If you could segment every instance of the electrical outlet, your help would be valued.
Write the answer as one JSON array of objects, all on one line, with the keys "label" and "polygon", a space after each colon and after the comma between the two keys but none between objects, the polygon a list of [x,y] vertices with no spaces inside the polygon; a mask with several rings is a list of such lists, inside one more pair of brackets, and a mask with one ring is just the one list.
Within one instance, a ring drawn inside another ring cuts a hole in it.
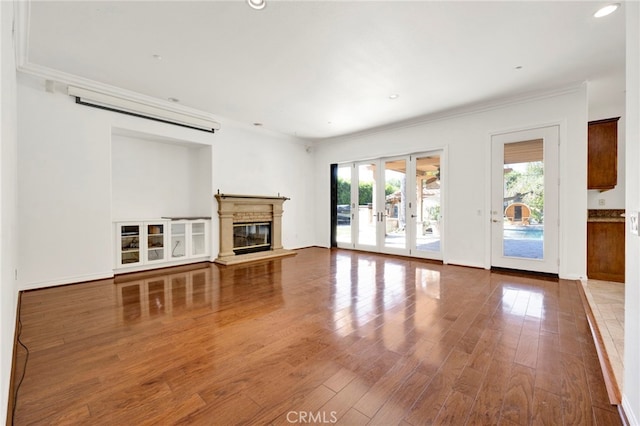
[{"label": "electrical outlet", "polygon": [[601,206],[605,206],[606,202],[605,203],[605,199],[598,199],[598,205]]},{"label": "electrical outlet", "polygon": [[632,234],[639,235],[638,228],[638,220],[640,215],[638,212],[634,212],[630,214],[629,221],[629,229]]}]

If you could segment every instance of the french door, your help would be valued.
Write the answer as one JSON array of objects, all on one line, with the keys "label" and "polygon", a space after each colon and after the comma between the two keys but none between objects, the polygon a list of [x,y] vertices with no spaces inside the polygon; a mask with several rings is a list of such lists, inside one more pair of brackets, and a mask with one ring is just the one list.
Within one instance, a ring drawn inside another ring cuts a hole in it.
[{"label": "french door", "polygon": [[558,239],[559,229],[558,223],[559,213],[558,152],[559,130],[557,126],[551,126],[522,131],[493,135],[492,140],[491,266],[557,274],[559,269]]},{"label": "french door", "polygon": [[442,259],[441,250],[442,227],[441,202],[441,151],[425,154],[400,156],[338,165],[337,200],[337,219],[336,240],[339,247],[386,253],[438,259]]}]

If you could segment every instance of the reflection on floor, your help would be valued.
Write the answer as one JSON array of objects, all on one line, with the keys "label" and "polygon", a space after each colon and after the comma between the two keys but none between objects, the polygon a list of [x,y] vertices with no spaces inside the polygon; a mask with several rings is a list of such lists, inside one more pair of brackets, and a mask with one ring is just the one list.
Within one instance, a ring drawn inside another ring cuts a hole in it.
[{"label": "reflection on floor", "polygon": [[624,337],[624,295],[625,287],[623,283],[611,282],[595,280],[582,281],[585,293],[595,319],[598,328],[601,333],[606,352],[612,366],[614,375],[619,387],[622,388],[623,371]]},{"label": "reflection on floor", "polygon": [[24,371],[24,380],[15,382],[16,407],[13,425],[47,424],[128,425],[146,424],[249,425],[308,423],[411,425],[441,424],[446,425],[621,425],[617,409],[610,404],[585,312],[579,282],[517,275],[356,251],[313,247],[297,250],[297,256],[229,266],[206,264],[189,268],[168,268],[106,280],[27,291],[21,294],[20,313],[22,346],[16,348],[15,378]]}]

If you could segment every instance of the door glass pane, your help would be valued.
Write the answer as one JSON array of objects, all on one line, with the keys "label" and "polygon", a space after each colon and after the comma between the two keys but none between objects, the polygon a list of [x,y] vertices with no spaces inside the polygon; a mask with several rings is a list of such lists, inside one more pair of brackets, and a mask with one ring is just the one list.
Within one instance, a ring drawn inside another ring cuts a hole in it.
[{"label": "door glass pane", "polygon": [[351,243],[351,174],[353,167],[350,165],[342,165],[338,167],[337,198],[337,224],[336,241],[339,243]]},{"label": "door glass pane", "polygon": [[185,248],[186,246],[186,233],[185,235],[186,223],[171,223],[171,258],[184,257],[186,254]]},{"label": "door glass pane", "polygon": [[139,263],[141,259],[140,256],[140,227],[137,225],[125,225],[121,227],[121,262],[124,266],[126,264]]},{"label": "door glass pane", "polygon": [[514,257],[532,259],[543,259],[544,225],[544,184],[543,139],[504,144],[503,241],[503,256]]},{"label": "door glass pane", "polygon": [[358,239],[358,244],[376,246],[376,228],[378,220],[378,213],[375,194],[377,189],[376,182],[376,164],[371,163],[367,164],[362,164],[358,165],[358,216],[359,220]]},{"label": "door glass pane", "polygon": [[192,224],[191,234],[192,238],[192,255],[201,255],[205,253],[205,224],[201,222],[196,222]]},{"label": "door glass pane", "polygon": [[441,232],[441,195],[440,164],[441,162],[440,155],[431,155],[428,156],[416,158],[416,201],[417,203],[415,211],[416,229],[416,248],[420,251],[431,251],[440,252]]},{"label": "door glass pane", "polygon": [[154,224],[152,225],[147,225],[147,260],[149,261],[164,260],[164,224]]},{"label": "door glass pane", "polygon": [[385,200],[384,217],[385,247],[405,249],[406,243],[406,159],[385,161]]}]

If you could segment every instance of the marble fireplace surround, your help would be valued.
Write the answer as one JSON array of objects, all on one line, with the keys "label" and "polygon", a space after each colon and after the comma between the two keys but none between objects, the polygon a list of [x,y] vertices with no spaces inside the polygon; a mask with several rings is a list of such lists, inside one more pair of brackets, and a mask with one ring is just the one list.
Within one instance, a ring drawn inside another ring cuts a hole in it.
[{"label": "marble fireplace surround", "polygon": [[[226,194],[216,193],[215,197],[218,203],[218,210],[220,229],[219,235],[220,241],[218,258],[214,262],[225,265],[229,265],[290,255],[294,255],[295,251],[284,249],[282,245],[282,225],[283,203],[290,198],[279,196],[269,196]],[[234,254],[233,227],[234,223],[256,223],[271,222],[271,250],[242,254]]]}]

